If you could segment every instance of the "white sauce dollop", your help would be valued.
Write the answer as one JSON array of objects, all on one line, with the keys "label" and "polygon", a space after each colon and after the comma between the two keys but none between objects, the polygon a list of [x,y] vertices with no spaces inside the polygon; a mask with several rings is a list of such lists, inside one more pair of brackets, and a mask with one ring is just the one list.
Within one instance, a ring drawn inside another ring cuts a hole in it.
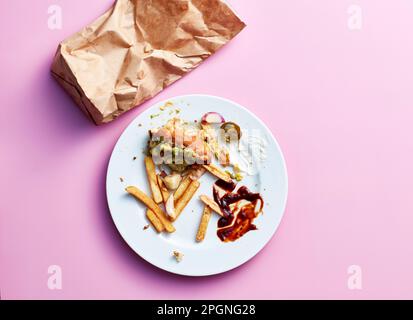
[{"label": "white sauce dollop", "polygon": [[251,132],[247,131],[243,131],[243,133],[238,145],[238,152],[231,152],[231,163],[238,166],[241,171],[248,175],[256,175],[260,170],[260,169],[267,157],[267,150],[268,142],[266,138],[263,134],[256,130],[252,130]]}]

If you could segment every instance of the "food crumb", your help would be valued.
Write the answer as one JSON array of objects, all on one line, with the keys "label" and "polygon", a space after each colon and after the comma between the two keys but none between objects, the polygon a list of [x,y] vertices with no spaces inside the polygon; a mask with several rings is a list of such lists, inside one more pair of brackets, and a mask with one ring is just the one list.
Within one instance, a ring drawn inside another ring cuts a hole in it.
[{"label": "food crumb", "polygon": [[225,170],[225,172],[229,177],[230,175],[231,179],[234,179],[235,177],[233,173],[228,170]]},{"label": "food crumb", "polygon": [[159,108],[161,109],[159,110],[163,111],[168,107],[173,106],[173,103],[169,101],[167,102]]},{"label": "food crumb", "polygon": [[240,173],[233,173],[228,170],[225,170],[225,174],[226,172],[228,176],[229,175],[231,179],[234,179],[239,182],[243,180],[243,175]]},{"label": "food crumb", "polygon": [[139,122],[138,127],[142,127],[142,124],[140,123]]},{"label": "food crumb", "polygon": [[183,258],[184,255],[181,253],[177,251],[175,251],[174,250],[173,255],[175,258],[177,262],[181,262]]},{"label": "food crumb", "polygon": [[119,178],[121,182],[124,182],[124,178],[122,177]]},{"label": "food crumb", "polygon": [[235,180],[239,182],[243,180],[243,175],[239,173],[236,173],[235,176]]},{"label": "food crumb", "polygon": [[143,228],[144,231],[148,229],[150,227],[149,223],[147,226],[146,224]]},{"label": "food crumb", "polygon": [[135,155],[133,158],[133,160],[134,162],[137,158]]},{"label": "food crumb", "polygon": [[158,114],[154,114],[150,115],[150,119],[156,118],[156,117],[160,116],[159,112]]}]

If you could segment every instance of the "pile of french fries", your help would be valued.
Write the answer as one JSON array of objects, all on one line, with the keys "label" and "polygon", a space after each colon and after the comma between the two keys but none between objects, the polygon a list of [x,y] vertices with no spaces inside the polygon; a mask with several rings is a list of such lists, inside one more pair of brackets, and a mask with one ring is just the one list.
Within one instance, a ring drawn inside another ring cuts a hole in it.
[{"label": "pile of french fries", "polygon": [[[163,232],[172,233],[176,231],[173,222],[176,221],[193,197],[200,186],[199,180],[193,178],[189,175],[184,176],[175,190],[169,190],[166,186],[161,175],[156,172],[156,167],[151,157],[148,156],[144,159],[149,186],[151,191],[151,197],[135,186],[128,186],[125,190],[131,195],[141,202],[147,207],[146,216],[155,230],[159,233]],[[206,233],[212,213],[214,212],[222,216],[220,208],[214,200],[205,195],[201,195],[200,199],[204,204],[203,210],[195,241],[202,242],[205,238]],[[218,178],[228,182],[232,179],[228,174],[212,164],[202,166],[204,169]]]}]

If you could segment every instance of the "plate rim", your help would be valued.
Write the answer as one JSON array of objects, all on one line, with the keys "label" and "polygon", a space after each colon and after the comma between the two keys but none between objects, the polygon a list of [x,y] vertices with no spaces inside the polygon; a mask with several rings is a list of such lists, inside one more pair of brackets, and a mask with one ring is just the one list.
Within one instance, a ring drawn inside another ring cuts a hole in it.
[{"label": "plate rim", "polygon": [[[113,146],[109,160],[107,165],[105,186],[106,200],[110,215],[117,232],[130,249],[146,262],[155,267],[165,272],[177,275],[191,277],[204,277],[222,274],[235,269],[243,265],[254,258],[257,254],[261,252],[274,237],[283,220],[287,205],[289,192],[289,182],[287,166],[283,152],[279,143],[272,132],[262,120],[246,107],[232,100],[218,96],[207,94],[185,94],[171,97],[155,102],[135,116],[123,129]],[[282,200],[282,210],[280,215],[280,219],[278,224],[267,241],[257,246],[257,250],[254,254],[236,265],[229,268],[224,268],[216,272],[198,273],[179,272],[162,267],[161,265],[147,259],[130,245],[123,236],[114,218],[109,200],[109,189],[108,185],[109,171],[114,155],[115,148],[124,134],[136,119],[142,115],[146,111],[158,105],[162,105],[171,100],[185,99],[191,97],[205,97],[220,100],[234,105],[243,110],[261,124],[264,129],[268,132],[280,154],[282,167],[285,174],[285,196]]]}]

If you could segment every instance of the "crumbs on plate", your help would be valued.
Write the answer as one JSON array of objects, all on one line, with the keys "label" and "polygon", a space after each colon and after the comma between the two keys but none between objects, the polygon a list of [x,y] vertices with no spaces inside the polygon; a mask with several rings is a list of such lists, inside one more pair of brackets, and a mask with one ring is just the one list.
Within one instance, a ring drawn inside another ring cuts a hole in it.
[{"label": "crumbs on plate", "polygon": [[174,106],[172,105],[174,104],[170,101],[167,101],[165,104],[160,107],[160,110],[163,111],[168,107]]},{"label": "crumbs on plate", "polygon": [[173,250],[173,255],[177,262],[181,262],[183,258],[184,254],[175,250],[174,252]]}]

